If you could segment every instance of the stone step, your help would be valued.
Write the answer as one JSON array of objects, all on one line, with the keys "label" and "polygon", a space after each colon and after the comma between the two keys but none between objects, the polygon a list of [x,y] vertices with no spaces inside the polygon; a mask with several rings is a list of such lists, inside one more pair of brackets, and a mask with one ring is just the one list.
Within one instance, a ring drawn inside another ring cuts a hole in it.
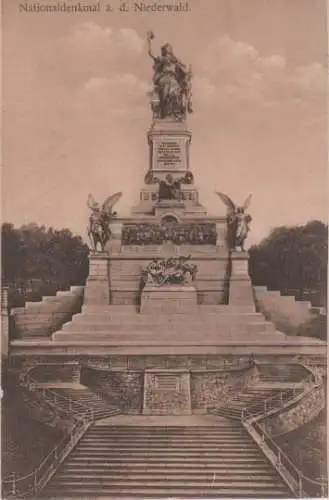
[{"label": "stone step", "polygon": [[213,410],[212,409],[212,414],[220,415],[223,414],[223,415],[231,418],[233,417],[238,419],[240,421],[242,408],[238,409],[239,408],[231,408],[233,407],[226,408],[222,407],[224,408],[217,408]]},{"label": "stone step", "polygon": [[[168,472],[164,466],[161,472],[152,471],[152,473],[139,471],[135,472],[125,470],[124,468],[119,471],[113,471],[109,469],[103,472],[96,472],[92,466],[88,472],[84,472],[82,478],[81,473],[77,473],[66,471],[59,472],[57,480],[62,484],[64,481],[75,482],[80,478],[84,482],[90,480],[101,481],[102,483],[108,481],[124,481],[128,483],[130,481],[136,481],[159,482],[164,481],[168,482],[175,481],[190,481],[192,476],[194,481],[201,481],[211,480],[215,485],[219,482],[225,483],[234,481],[236,483],[244,482],[248,479],[238,470],[234,473],[228,468],[221,472],[217,470],[205,471],[185,471],[179,470]],[[271,473],[263,471],[259,473],[257,470],[253,472],[253,481],[262,481],[269,483],[275,484],[277,477],[275,473]]]},{"label": "stone step", "polygon": [[[82,308],[82,313],[91,314],[119,314],[124,315],[133,314],[139,314],[137,306],[133,305],[84,305]],[[255,308],[252,306],[234,306],[224,305],[218,304],[220,305],[201,305],[197,306],[198,313],[207,314],[233,314],[231,315],[240,314],[255,313]]]},{"label": "stone step", "polygon": [[[102,450],[104,451],[84,449],[75,450],[72,455],[76,457],[80,460],[84,458],[94,461],[95,460],[111,460],[116,457],[119,458],[137,457],[138,456],[145,458],[161,458],[166,459],[170,457],[181,458],[185,458],[187,455],[187,450],[181,449],[172,450],[171,448],[165,447],[162,449],[155,450],[141,449],[130,449]],[[204,449],[202,454],[198,449],[188,450],[188,457],[195,458],[202,456],[203,453],[206,458],[221,458],[227,460],[235,457],[239,454],[245,458],[256,458],[260,454],[258,450],[241,449],[240,452],[228,450],[219,450],[217,451],[212,447],[208,449]]]},{"label": "stone step", "polygon": [[[102,493],[104,492],[104,488],[110,489],[121,486],[124,487],[129,487],[130,489],[137,487],[145,487],[146,485],[142,478],[133,480],[118,479],[112,480],[102,480],[101,485],[98,483],[97,478],[94,482],[92,478],[78,477],[74,479],[70,478],[62,478],[59,474],[58,480],[54,479],[53,484],[60,484],[61,487],[70,487],[75,486],[87,488],[97,487],[101,487]],[[216,479],[216,476],[209,481],[209,477],[207,480],[194,481],[191,477],[188,483],[189,487],[204,488],[209,488],[210,483],[219,488],[225,488],[232,489],[232,485],[230,481],[223,481],[222,478]],[[265,491],[277,486],[277,480],[265,482],[261,481],[252,481],[241,478],[241,481],[235,480],[237,487],[244,488],[245,491],[260,487]],[[147,483],[148,488],[153,486],[168,489],[168,487],[179,487],[184,488],[185,484],[185,479],[181,481],[177,480],[153,480],[149,479]]]},{"label": "stone step", "polygon": [[210,312],[219,313],[235,314],[238,313],[242,314],[243,313],[251,313],[255,312],[255,307],[252,305],[236,305],[230,304],[226,305],[222,304],[217,304],[219,305],[199,305],[200,309],[200,311],[209,314]]},{"label": "stone step", "polygon": [[[233,455],[230,459],[229,463],[223,464],[223,457],[219,456],[211,457],[207,455],[192,457],[188,455],[185,455],[183,460],[179,457],[166,456],[164,461],[164,457],[152,456],[140,456],[132,457],[128,455],[127,457],[111,457],[111,465],[120,467],[128,465],[136,466],[155,465],[163,467],[164,463],[168,466],[179,467],[183,464],[187,466],[190,465],[200,467],[218,467],[222,466],[233,467],[240,467],[243,469],[246,467],[263,467],[265,463],[267,468],[268,466],[264,460],[259,455],[253,457],[242,455],[241,456]],[[79,467],[90,466],[90,458],[70,455],[69,457],[69,461],[64,464],[65,467],[70,466]],[[93,467],[104,467],[104,459],[101,457],[93,457]]]},{"label": "stone step", "polygon": [[132,333],[128,335],[119,334],[117,335],[104,332],[100,333],[85,332],[84,334],[59,331],[52,335],[53,341],[74,342],[85,342],[89,343],[102,342],[109,346],[164,346],[168,347],[173,346],[215,346],[224,344],[229,346],[229,343],[236,344],[240,343],[245,345],[247,340],[249,348],[252,344],[272,345],[285,339],[279,334],[271,335],[266,332],[254,334],[241,333],[234,333],[220,332],[217,336],[213,335],[206,338],[199,338],[203,334],[193,336],[185,334],[186,339],[181,337],[180,340],[176,340],[179,334],[176,332],[166,338],[163,335],[159,336],[155,333],[154,337],[149,335],[145,336]]},{"label": "stone step", "polygon": [[265,391],[261,390],[257,391],[258,392],[254,391],[249,392],[248,389],[246,391],[241,393],[241,394],[235,396],[234,395],[232,399],[236,398],[240,400],[243,399],[251,399],[249,400],[261,399],[270,395],[273,395],[277,394],[277,390],[270,389]]},{"label": "stone step", "polygon": [[273,389],[273,387],[271,386],[266,386],[262,384],[255,384],[254,386],[250,387],[248,387],[245,389],[243,394],[249,394],[254,395],[254,394],[258,395],[263,394],[273,393],[277,392],[277,389]]},{"label": "stone step", "polygon": [[206,329],[207,333],[220,333],[224,329],[228,332],[233,332],[238,331],[239,333],[274,332],[275,328],[272,323],[262,321],[262,322],[242,324],[210,324],[194,323],[188,319],[184,323],[178,324],[170,323],[166,324],[156,323],[147,325],[139,324],[110,324],[99,324],[67,323],[63,325],[62,332],[78,333],[91,332],[98,334],[111,333],[129,334],[134,333],[150,334],[153,335],[155,331],[159,335],[169,333],[168,328],[172,334],[184,333],[188,330],[189,335],[196,333],[203,333]]},{"label": "stone step", "polygon": [[[54,487],[47,487],[46,491],[43,495],[44,498],[73,498],[76,500],[86,498],[97,498],[97,500],[107,500],[121,498],[125,498],[125,500],[140,499],[177,498],[178,494],[180,498],[192,499],[209,498],[213,499],[222,498],[235,498],[239,499],[247,497],[245,488],[236,486],[217,489],[212,486],[208,480],[207,487],[201,486],[201,490],[190,484],[186,484],[178,491],[170,486],[158,488],[145,486],[140,488],[134,487],[132,491],[129,485],[109,488],[102,486],[101,488],[96,485],[87,489],[86,486],[75,487],[74,490],[60,487],[60,485],[54,485]],[[290,498],[289,490],[285,488],[278,488],[277,486],[271,488],[263,487],[254,488],[250,487],[248,493],[248,498]]]},{"label": "stone step", "polygon": [[[169,315],[161,314],[147,315],[139,314],[123,315],[109,314],[103,313],[99,314],[81,313],[73,316],[72,323],[94,325],[116,325],[124,323],[126,325],[145,325],[164,324],[168,325],[185,323],[187,320],[187,314],[181,314]],[[207,324],[223,324],[232,323],[236,324],[245,323],[250,323],[265,322],[264,317],[258,313],[234,314],[217,314],[211,313],[207,314],[201,313],[192,313],[188,315],[188,322],[195,323],[202,325]]]},{"label": "stone step", "polygon": [[226,409],[222,408],[224,409],[216,409],[211,411],[211,414],[222,416],[229,418],[235,419],[240,421],[241,417],[241,412],[235,411],[230,409]]},{"label": "stone step", "polygon": [[264,321],[259,321],[255,323],[236,324],[232,323],[216,324],[209,324],[195,323],[187,319],[179,324],[170,323],[159,324],[161,323],[147,324],[126,324],[123,322],[120,324],[94,324],[74,323],[70,322],[63,325],[62,331],[76,333],[92,332],[99,333],[125,333],[129,334],[134,333],[148,334],[149,333],[154,334],[155,331],[162,334],[169,333],[183,333],[187,331],[190,333],[204,333],[205,331],[210,333],[229,332],[244,332],[248,333],[265,332],[276,332],[275,328],[272,323]]},{"label": "stone step", "polygon": [[91,313],[95,314],[104,313],[110,313],[126,315],[129,314],[136,314],[137,312],[137,306],[133,305],[84,305],[82,308],[82,312],[85,313]]},{"label": "stone step", "polygon": [[56,293],[56,297],[60,298],[73,297],[76,295],[70,290],[66,290],[64,291],[57,291]]},{"label": "stone step", "polygon": [[103,418],[111,416],[115,416],[120,414],[122,413],[121,410],[110,410],[106,409],[102,410],[93,409],[92,407],[88,408],[93,410],[94,417]]},{"label": "stone step", "polygon": [[263,463],[258,465],[241,463],[233,464],[221,464],[209,465],[208,463],[200,464],[179,462],[179,466],[175,463],[171,464],[163,463],[154,464],[150,462],[137,464],[139,463],[113,465],[109,468],[107,464],[99,465],[92,464],[92,468],[83,464],[65,464],[59,471],[62,475],[75,474],[87,474],[92,472],[95,476],[109,473],[112,474],[124,474],[128,473],[137,474],[149,473],[150,472],[167,474],[168,473],[175,475],[184,473],[195,474],[207,474],[215,472],[219,475],[229,473],[233,475],[238,474],[242,476],[247,476],[256,474],[260,476],[269,475],[269,467]]},{"label": "stone step", "polygon": [[42,308],[42,306],[46,304],[46,301],[32,302],[34,301],[26,301],[25,304],[25,310],[28,310],[32,312],[37,311],[41,308]]},{"label": "stone step", "polygon": [[215,438],[218,437],[225,436],[229,437],[234,436],[242,437],[246,435],[241,425],[237,424],[235,429],[233,429],[230,421],[227,426],[221,426],[218,429],[208,425],[205,431],[204,428],[198,429],[181,427],[167,432],[165,427],[154,427],[154,430],[152,429],[141,427],[134,428],[133,426],[127,425],[125,429],[118,429],[114,426],[108,424],[107,426],[100,424],[90,429],[83,439],[92,438],[99,436],[103,438],[116,438],[120,439],[125,438],[129,439],[139,437],[143,438],[147,437],[157,439],[163,437],[177,439],[185,438],[192,439],[200,439],[206,436]]},{"label": "stone step", "polygon": [[164,432],[170,435],[177,432],[187,434],[201,433],[220,432],[223,430],[229,429],[235,432],[238,430],[242,431],[245,435],[246,433],[242,425],[236,424],[223,420],[219,420],[209,425],[208,421],[206,425],[172,425],[169,427],[163,424],[157,425],[147,425],[147,422],[144,426],[138,425],[117,425],[100,424],[95,427],[93,427],[88,430],[88,434],[93,432],[106,431],[116,433],[121,432],[125,434],[129,432],[133,432],[154,434],[157,432]]},{"label": "stone step", "polygon": [[[149,433],[142,431],[140,433],[136,432],[129,432],[129,426],[127,426],[127,432],[117,433],[96,432],[94,431],[84,437],[84,440],[88,438],[88,440],[99,439],[103,440],[106,439],[112,440],[113,439],[129,441],[139,439],[148,441],[152,439],[155,441],[169,439],[183,441],[185,440],[198,442],[201,440],[208,440],[227,439],[229,440],[235,437],[238,439],[244,438],[249,439],[241,430],[234,431],[224,430],[220,433],[208,431],[207,434],[194,432],[195,433],[172,433],[168,434],[160,431]],[[102,425],[100,424],[94,427],[99,427]],[[209,429],[213,429],[210,426]]]},{"label": "stone step", "polygon": [[[234,429],[227,427],[220,427],[220,429],[215,429],[211,426],[207,427],[207,431],[195,431],[193,430],[186,432],[184,426],[181,431],[177,430],[168,432],[164,429],[158,429],[149,431],[141,427],[141,431],[135,430],[134,428],[130,429],[131,425],[127,425],[127,431],[116,431],[116,429],[110,430],[102,427],[103,423],[99,423],[96,427],[92,427],[84,439],[93,439],[99,437],[103,439],[130,439],[134,438],[149,439],[154,439],[156,440],[162,438],[169,439],[186,439],[190,440],[209,439],[213,439],[225,437],[229,438],[236,437],[239,439],[247,436],[243,430],[241,424],[238,428]],[[107,426],[112,428],[112,425]]]},{"label": "stone step", "polygon": [[[176,446],[183,446],[191,444],[209,445],[220,442],[224,443],[228,442],[234,444],[243,444],[250,443],[250,439],[242,435],[227,434],[223,435],[216,435],[212,437],[206,437],[198,436],[194,438],[192,437],[168,436],[170,437],[160,436],[153,437],[148,438],[147,436],[117,436],[107,436],[106,441],[112,445],[123,444],[124,446],[131,445],[132,440],[135,446],[143,445],[146,443],[153,446],[154,444]],[[99,435],[98,437],[94,435],[86,437],[83,442],[84,444],[101,445],[104,441],[104,435]]]},{"label": "stone step", "polygon": [[42,303],[61,303],[66,302],[72,300],[76,300],[76,295],[72,293],[69,291],[63,291],[61,292],[57,292],[55,296],[43,296],[42,299]]},{"label": "stone step", "polygon": [[85,286],[81,285],[74,285],[70,286],[70,292],[77,295],[82,296],[84,294]]},{"label": "stone step", "polygon": [[223,441],[216,443],[221,448],[220,452],[216,452],[216,445],[214,442],[201,444],[196,445],[192,443],[170,443],[166,442],[158,443],[153,443],[145,442],[143,446],[142,443],[125,444],[121,443],[114,444],[113,442],[101,445],[99,443],[95,445],[85,443],[77,447],[72,456],[81,456],[108,457],[115,456],[117,453],[137,455],[154,453],[158,456],[162,455],[165,456],[169,453],[173,455],[180,454],[186,455],[195,454],[204,455],[212,454],[215,456],[222,456],[226,455],[235,456],[244,455],[254,456],[257,451],[250,448],[250,442],[228,444]]},{"label": "stone step", "polygon": [[230,404],[252,405],[254,406],[258,404],[262,404],[264,400],[272,396],[265,396],[261,398],[251,397],[249,397],[245,395],[244,394],[241,398],[235,397],[237,398],[233,398],[230,400]]},{"label": "stone step", "polygon": [[26,315],[35,315],[35,318],[38,319],[39,315],[53,313],[68,313],[72,315],[77,313],[80,309],[76,295],[72,299],[48,301],[36,302],[26,302],[26,306],[22,313]]},{"label": "stone step", "polygon": [[230,408],[233,410],[240,410],[240,412],[242,408],[246,407],[249,409],[253,408],[252,409],[254,410],[259,409],[263,409],[264,405],[264,402],[259,402],[241,401],[232,401],[234,402],[230,402]]}]

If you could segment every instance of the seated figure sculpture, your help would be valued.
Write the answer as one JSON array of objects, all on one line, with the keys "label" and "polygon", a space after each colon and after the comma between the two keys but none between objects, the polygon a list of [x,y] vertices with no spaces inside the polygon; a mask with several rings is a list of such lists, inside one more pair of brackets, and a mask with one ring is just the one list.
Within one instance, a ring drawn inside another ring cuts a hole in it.
[{"label": "seated figure sculpture", "polygon": [[174,54],[171,44],[167,43],[161,47],[161,53],[158,57],[153,54],[151,45],[154,38],[153,32],[147,32],[148,53],[154,62],[153,69],[154,73],[153,78],[153,90],[150,95],[151,99],[151,106],[153,113],[154,119],[164,119],[168,118],[181,121],[186,117],[187,113],[192,113],[191,90],[192,70],[179,60]]}]

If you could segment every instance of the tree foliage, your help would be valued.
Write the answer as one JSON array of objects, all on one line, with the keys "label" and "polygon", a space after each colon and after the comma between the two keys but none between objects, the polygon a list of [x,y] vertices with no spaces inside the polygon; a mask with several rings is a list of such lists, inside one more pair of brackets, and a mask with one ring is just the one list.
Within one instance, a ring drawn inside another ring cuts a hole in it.
[{"label": "tree foliage", "polygon": [[298,298],[312,300],[315,305],[326,305],[326,297],[327,262],[328,252],[328,226],[319,221],[312,221],[305,225],[293,227],[279,227],[273,230],[267,238],[262,241],[259,245],[251,247],[250,254],[249,272],[254,285],[264,285],[273,290],[279,290],[283,293],[293,294]]},{"label": "tree foliage", "polygon": [[67,289],[71,285],[82,285],[85,281],[88,270],[88,247],[83,242],[81,237],[73,235],[69,229],[57,230],[51,227],[39,226],[33,223],[16,228],[11,223],[3,223],[2,228],[2,281],[9,287],[9,291],[20,290],[23,295],[34,294],[38,296],[55,292],[60,289]]}]

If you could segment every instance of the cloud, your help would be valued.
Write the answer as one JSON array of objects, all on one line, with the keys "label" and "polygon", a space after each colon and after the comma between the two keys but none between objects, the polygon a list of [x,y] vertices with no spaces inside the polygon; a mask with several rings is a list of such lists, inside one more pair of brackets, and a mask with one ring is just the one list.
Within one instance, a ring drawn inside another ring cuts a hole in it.
[{"label": "cloud", "polygon": [[92,77],[84,84],[82,90],[83,98],[87,98],[98,97],[103,98],[105,93],[112,98],[114,102],[120,100],[120,98],[128,98],[134,100],[140,100],[141,97],[146,96],[149,89],[149,86],[145,83],[141,81],[133,74],[123,74],[117,75],[108,78],[102,77]]},{"label": "cloud", "polygon": [[321,64],[317,63],[313,63],[313,64],[296,68],[293,76],[293,80],[296,85],[300,88],[306,91],[313,93],[321,93],[326,92],[328,82],[327,77],[328,77],[327,73],[325,69]]},{"label": "cloud", "polygon": [[120,50],[120,55],[129,53],[134,56],[141,54],[144,46],[144,41],[135,30],[128,28],[122,28],[118,30],[114,30],[109,27],[102,27],[93,22],[86,22],[74,28],[73,30],[64,40],[65,44],[69,46],[76,51],[91,51],[95,53],[102,51],[110,55],[113,51]]},{"label": "cloud", "polygon": [[91,77],[82,86],[76,97],[76,107],[90,116],[94,116],[98,120],[107,115],[107,120],[114,114],[125,114],[130,115],[138,113],[142,109],[148,110],[148,101],[147,94],[150,89],[146,83],[140,80],[135,75],[128,73],[106,77]]},{"label": "cloud", "polygon": [[[109,26],[103,27],[92,21],[82,23],[70,29],[70,31],[60,38],[51,49],[52,53],[42,60],[45,74],[52,74],[59,82],[64,81],[66,85],[76,88],[93,75],[106,77],[116,70],[126,71],[127,67],[138,64],[139,58],[143,51],[144,41],[135,30],[128,28],[115,29]],[[53,64],[54,60],[58,61],[57,68]]]},{"label": "cloud", "polygon": [[113,37],[113,33],[112,29],[108,27],[104,28],[100,27],[96,23],[92,22],[86,22],[74,28],[74,29],[66,39],[65,41],[74,47],[80,50],[92,49],[93,50],[106,49],[106,47],[112,44]]},{"label": "cloud", "polygon": [[[239,41],[235,41],[228,36],[224,36],[210,46],[206,58],[213,63],[217,60],[220,60],[221,64],[221,68],[240,68],[254,63],[258,58],[258,51],[251,45]],[[216,64],[212,67],[216,70]]]},{"label": "cloud", "polygon": [[249,44],[234,40],[228,36],[224,36],[210,45],[205,52],[202,63],[197,69],[196,73],[195,98],[203,102],[222,108],[235,108],[240,112],[244,112],[240,105],[249,103],[259,108],[272,109],[275,105],[282,106],[298,105],[301,100],[313,104],[313,100],[325,98],[327,76],[324,66],[318,63],[314,63],[307,66],[294,67],[290,66],[282,55],[274,54],[267,56],[262,56],[256,48]]},{"label": "cloud", "polygon": [[132,29],[123,28],[117,33],[116,40],[119,46],[126,50],[131,52],[136,55],[140,55],[142,53],[145,41],[138,35],[136,31]]},{"label": "cloud", "polygon": [[193,82],[193,94],[197,96],[197,98],[201,96],[204,100],[208,100],[210,103],[214,99],[216,92],[216,86],[212,83],[211,83],[209,79],[204,76],[199,75],[195,75]]}]

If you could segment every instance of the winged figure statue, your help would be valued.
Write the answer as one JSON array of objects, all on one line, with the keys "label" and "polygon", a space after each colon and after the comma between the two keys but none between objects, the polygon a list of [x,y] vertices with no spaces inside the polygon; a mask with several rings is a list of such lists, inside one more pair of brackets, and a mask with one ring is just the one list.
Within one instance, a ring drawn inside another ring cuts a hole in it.
[{"label": "winged figure statue", "polygon": [[105,246],[109,239],[111,233],[109,225],[113,217],[114,217],[118,214],[112,210],[114,206],[122,196],[122,192],[118,192],[108,197],[107,197],[103,204],[96,202],[91,194],[88,195],[87,204],[88,207],[91,211],[89,218],[88,234],[93,252],[97,250],[100,245],[101,251],[104,251]]},{"label": "winged figure statue", "polygon": [[249,225],[252,219],[252,217],[246,211],[249,207],[252,195],[250,193],[243,204],[244,205],[237,205],[226,195],[220,192],[216,192],[216,193],[228,209],[228,242],[231,249],[236,249],[240,246],[241,251],[244,251],[244,244],[250,229]]}]

